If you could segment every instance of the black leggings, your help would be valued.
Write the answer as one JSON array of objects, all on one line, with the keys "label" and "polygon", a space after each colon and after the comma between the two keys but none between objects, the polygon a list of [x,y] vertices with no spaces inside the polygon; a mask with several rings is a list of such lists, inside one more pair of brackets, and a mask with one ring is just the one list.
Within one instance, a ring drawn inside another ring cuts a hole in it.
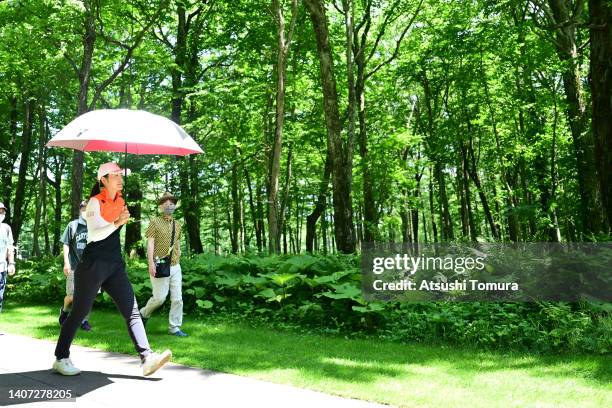
[{"label": "black leggings", "polygon": [[123,261],[105,261],[97,259],[95,260],[83,260],[77,267],[75,273],[75,286],[72,309],[68,317],[62,326],[55,350],[56,359],[68,358],[70,353],[69,349],[78,328],[85,317],[90,311],[100,287],[110,295],[126,322],[129,334],[142,361],[151,351],[140,315],[133,289],[127,275]]}]

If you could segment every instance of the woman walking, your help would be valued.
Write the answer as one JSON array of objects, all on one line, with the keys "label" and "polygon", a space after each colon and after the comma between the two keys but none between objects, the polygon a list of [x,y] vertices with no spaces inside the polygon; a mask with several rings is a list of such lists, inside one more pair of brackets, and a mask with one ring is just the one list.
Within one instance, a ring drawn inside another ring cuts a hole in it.
[{"label": "woman walking", "polygon": [[97,181],[92,190],[86,211],[86,219],[88,231],[88,242],[82,258],[75,271],[75,286],[72,310],[62,326],[55,350],[56,360],[53,365],[54,370],[63,375],[77,375],[81,371],[71,363],[69,349],[77,330],[83,319],[90,311],[96,295],[101,287],[112,298],[126,322],[129,334],[142,363],[143,375],[147,376],[152,374],[170,360],[172,351],[168,350],[158,354],[151,350],[140,315],[133,289],[127,275],[121,252],[120,228],[129,221],[130,215],[121,194],[123,186],[122,169],[115,163],[105,163],[98,168]]}]

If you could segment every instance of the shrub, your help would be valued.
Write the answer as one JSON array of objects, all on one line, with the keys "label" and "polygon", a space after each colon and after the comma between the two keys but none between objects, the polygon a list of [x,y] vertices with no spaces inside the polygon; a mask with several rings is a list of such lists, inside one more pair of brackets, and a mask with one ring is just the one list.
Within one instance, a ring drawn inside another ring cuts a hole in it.
[{"label": "shrub", "polygon": [[[222,256],[203,254],[182,261],[184,311],[191,313],[227,315],[247,321],[261,321],[274,325],[348,336],[371,335],[394,341],[444,343],[492,348],[518,349],[546,352],[565,350],[607,353],[612,352],[612,306],[608,303],[578,303],[546,302],[542,303],[476,302],[371,303],[363,300],[360,287],[359,257],[348,255],[287,255],[263,257],[251,256]],[[56,257],[18,263],[19,273],[9,281],[8,296],[24,301],[60,304],[64,291],[64,279],[61,267],[61,259]],[[128,271],[139,304],[146,302],[151,293],[146,262],[139,260],[129,260]],[[109,297],[98,296],[96,307],[115,307]]]}]

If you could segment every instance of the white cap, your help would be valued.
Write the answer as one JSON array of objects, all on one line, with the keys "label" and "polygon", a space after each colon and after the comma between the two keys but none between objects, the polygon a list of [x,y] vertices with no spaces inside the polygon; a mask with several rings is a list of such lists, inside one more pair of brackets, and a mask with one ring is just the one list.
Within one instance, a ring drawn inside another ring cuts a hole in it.
[{"label": "white cap", "polygon": [[5,209],[6,211],[6,208],[2,202],[0,202],[0,209]]},{"label": "white cap", "polygon": [[[97,174],[97,180],[99,181],[102,177],[107,175],[110,174],[124,174],[125,170],[120,168],[120,167],[117,163],[111,162],[107,162],[109,163],[102,164],[99,168]],[[131,173],[130,169],[127,169],[127,175],[131,174]]]}]

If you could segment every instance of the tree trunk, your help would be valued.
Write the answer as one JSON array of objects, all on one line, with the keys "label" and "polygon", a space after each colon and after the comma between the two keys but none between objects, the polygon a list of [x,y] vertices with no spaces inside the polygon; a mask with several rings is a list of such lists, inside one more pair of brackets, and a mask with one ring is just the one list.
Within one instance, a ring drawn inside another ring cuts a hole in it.
[{"label": "tree trunk", "polygon": [[61,218],[62,210],[61,178],[64,170],[65,161],[54,154],[53,159],[54,167],[53,172],[55,181],[51,181],[48,177],[47,182],[52,185],[54,189],[54,215],[53,238],[53,245],[52,252],[55,257],[60,253],[61,242],[60,241],[60,232],[62,217]]},{"label": "tree trunk", "polygon": [[432,225],[432,242],[439,242],[438,237],[437,230],[437,226],[435,220],[434,197],[433,182],[432,171],[430,167],[429,176],[429,199],[430,213]]},{"label": "tree trunk", "polygon": [[[171,71],[172,83],[172,97],[171,102],[172,106],[171,119],[176,123],[180,125],[182,122],[182,116],[185,99],[185,92],[183,89],[183,74],[189,70],[187,55],[187,19],[185,6],[183,2],[177,2],[177,14],[178,20],[174,50],[174,64]],[[189,158],[183,157],[180,161],[179,166],[181,198],[189,246],[194,253],[202,253],[203,249],[200,234],[197,197],[192,189],[192,182],[191,165]]]},{"label": "tree trunk", "polygon": [[456,174],[457,195],[459,199],[460,207],[459,212],[461,223],[461,232],[463,238],[467,238],[470,233],[470,227],[469,227],[467,210],[466,195],[464,179],[464,174],[463,170],[465,165],[464,163],[463,148],[461,148],[462,153],[460,162],[460,166],[458,166]]},{"label": "tree trunk", "polygon": [[489,90],[487,77],[483,62],[483,53],[481,48],[480,59],[481,76],[483,83],[483,87],[485,94],[486,102],[489,109],[489,113],[493,134],[495,138],[496,148],[496,152],[501,163],[501,177],[502,183],[507,194],[506,200],[508,208],[507,212],[508,230],[509,237],[511,241],[516,242],[518,241],[518,219],[515,209],[516,205],[514,191],[509,181],[510,177],[507,170],[506,159],[505,154],[502,150],[499,134],[497,127],[497,123],[494,106],[492,100]]},{"label": "tree trunk", "polygon": [[488,200],[486,196],[476,167],[474,151],[470,143],[469,150],[470,166],[468,166],[468,171],[470,176],[476,187],[482,204],[486,219],[490,227],[493,238],[497,240],[500,238],[496,225],[493,219]]},{"label": "tree trunk", "polygon": [[325,119],[328,138],[328,148],[331,152],[334,217],[334,233],[337,249],[344,253],[354,253],[356,248],[353,221],[352,199],[351,195],[352,183],[353,141],[350,137],[344,142],[342,138],[336,83],[334,72],[333,55],[329,40],[329,33],[325,8],[321,0],[305,0],[304,2],[309,11],[315,34],[320,66],[320,70],[323,93]]},{"label": "tree trunk", "polygon": [[589,12],[591,17],[590,26],[590,86],[592,102],[592,126],[595,143],[595,151],[599,182],[602,200],[607,219],[608,231],[612,231],[612,101],[610,97],[612,90],[612,6],[609,0],[589,0]]},{"label": "tree trunk", "polygon": [[258,219],[255,204],[253,197],[253,190],[250,175],[246,165],[242,167],[244,172],[248,190],[249,200],[249,207],[255,232],[257,249],[258,252],[261,252],[262,248],[262,242],[261,231],[259,227]]},{"label": "tree trunk", "polygon": [[408,190],[404,188],[401,193],[401,207],[399,210],[401,222],[402,243],[412,243],[412,235],[411,220],[409,199]]},{"label": "tree trunk", "polygon": [[146,256],[146,252],[142,242],[141,230],[142,208],[141,204],[143,197],[142,189],[137,178],[133,177],[128,184],[128,189],[126,192],[126,199],[129,204],[128,209],[134,222],[128,223],[125,229],[125,241],[124,245],[125,249],[125,253],[129,255],[132,249],[134,249],[139,258],[143,258]]},{"label": "tree trunk", "polygon": [[27,170],[31,151],[32,124],[33,114],[36,108],[35,101],[26,98],[24,104],[24,118],[21,142],[21,152],[19,170],[15,196],[14,208],[12,224],[13,237],[15,242],[19,242],[19,237],[23,224],[25,212],[24,206]]},{"label": "tree trunk", "polygon": [[280,165],[285,109],[285,88],[286,62],[288,54],[292,31],[294,26],[297,13],[297,0],[292,0],[292,20],[289,34],[285,34],[285,22],[283,9],[280,0],[272,0],[272,6],[276,23],[278,28],[277,59],[276,74],[277,72],[276,107],[274,140],[270,157],[269,187],[268,190],[268,240],[269,253],[279,253],[280,249],[278,245],[282,228],[282,220],[278,213],[278,197],[279,185]]},{"label": "tree trunk", "polygon": [[359,42],[356,31],[354,41],[359,50],[355,56],[355,65],[357,73],[357,78],[355,84],[355,93],[358,104],[357,113],[359,124],[359,145],[361,160],[361,164],[363,196],[363,242],[373,242],[377,234],[378,224],[376,205],[373,190],[373,178],[370,169],[370,160],[368,152],[368,139],[366,119],[365,98],[366,53],[365,48],[367,36],[371,18],[369,10],[367,10],[366,18],[367,20],[362,37],[362,42]]},{"label": "tree trunk", "polygon": [[442,241],[449,241],[454,239],[454,235],[452,221],[450,213],[448,195],[447,196],[445,176],[443,172],[442,165],[438,159],[434,165],[434,173],[436,181],[438,185],[439,192],[440,216],[442,223],[442,235],[441,237]]},{"label": "tree trunk", "polygon": [[469,185],[469,180],[467,148],[466,144],[462,142],[461,151],[461,166],[460,189],[463,194],[463,199],[465,202],[465,208],[462,210],[466,213],[461,216],[466,218],[461,221],[466,223],[466,227],[464,231],[464,236],[469,236],[469,239],[474,242],[477,241],[477,235],[478,235],[471,206],[471,195]]},{"label": "tree trunk", "polygon": [[419,244],[419,214],[418,210],[419,206],[415,203],[418,203],[420,199],[420,176],[417,182],[417,187],[414,189],[413,194],[415,205],[411,211],[412,221],[412,235],[414,244]]},{"label": "tree trunk", "polygon": [[[564,67],[562,75],[567,103],[567,114],[574,145],[577,163],[579,191],[581,200],[583,232],[587,234],[597,233],[605,230],[600,191],[596,172],[595,149],[595,143],[592,132],[588,129],[588,118],[586,110],[585,96],[581,80],[576,37],[576,24],[570,15],[572,4],[567,0],[548,0],[556,26],[556,40],[557,54]],[[583,10],[577,10],[578,14]]]},{"label": "tree trunk", "polygon": [[324,165],[324,172],[319,189],[316,203],[314,208],[310,215],[307,216],[306,229],[306,252],[313,253],[315,248],[314,241],[316,237],[316,223],[320,216],[324,214],[327,200],[327,196],[329,181],[332,169],[330,154],[328,150]]},{"label": "tree trunk", "polygon": [[[303,221],[304,205],[304,201],[300,199],[299,195],[297,193],[295,197],[296,201],[296,208],[295,217],[296,223],[295,234],[296,252],[297,254],[301,253],[301,242]],[[297,188],[294,184],[295,191],[297,191]],[[295,177],[294,182],[295,184]]]},{"label": "tree trunk", "polygon": [[46,142],[45,109],[42,105],[39,110],[39,128],[38,159],[38,188],[33,233],[33,252],[36,257],[40,257],[41,253],[39,240],[40,234],[40,229],[41,217],[45,217],[43,211],[46,197],[46,173],[47,169],[46,162],[46,151],[45,146]]},{"label": "tree trunk", "polygon": [[261,236],[262,248],[259,249],[262,251],[266,241],[266,234],[264,218],[263,199],[263,188],[260,177],[257,177],[256,185],[257,205],[257,218],[258,226]]},{"label": "tree trunk", "polygon": [[[88,95],[92,62],[96,39],[96,33],[95,20],[97,12],[97,2],[90,0],[86,0],[83,2],[85,9],[84,23],[85,31],[82,39],[83,49],[83,54],[79,71],[79,91],[77,109],[77,117],[88,111]],[[82,151],[75,150],[73,154],[72,163],[71,186],[71,219],[79,217],[79,205],[83,198],[83,173],[84,155]]]},{"label": "tree trunk", "polygon": [[213,232],[214,248],[214,252],[217,256],[220,252],[220,246],[219,227],[218,214],[217,199],[218,191],[215,191],[215,194],[213,194]]},{"label": "tree trunk", "polygon": [[231,246],[232,244],[232,253],[237,254],[239,250],[238,235],[240,228],[240,207],[238,191],[238,176],[237,163],[233,162],[231,170],[231,190],[232,212],[232,221],[231,225],[232,235]]},{"label": "tree trunk", "polygon": [[8,160],[6,163],[2,163],[2,172],[1,176],[2,184],[0,187],[2,188],[2,197],[4,205],[10,209],[6,213],[4,222],[8,224],[12,224],[11,197],[13,182],[14,165],[18,155],[17,132],[18,110],[18,102],[16,97],[10,97],[9,100],[10,109],[9,118],[9,143],[6,147],[8,151]]},{"label": "tree trunk", "polygon": [[[288,205],[290,205],[289,196],[289,186],[291,181],[292,175],[292,147],[290,144],[288,151],[286,170],[285,181],[285,186],[279,214],[278,215],[278,220],[280,227],[284,234],[286,231],[284,227],[285,223],[286,223],[285,210]],[[279,242],[277,239],[277,248]]]}]

